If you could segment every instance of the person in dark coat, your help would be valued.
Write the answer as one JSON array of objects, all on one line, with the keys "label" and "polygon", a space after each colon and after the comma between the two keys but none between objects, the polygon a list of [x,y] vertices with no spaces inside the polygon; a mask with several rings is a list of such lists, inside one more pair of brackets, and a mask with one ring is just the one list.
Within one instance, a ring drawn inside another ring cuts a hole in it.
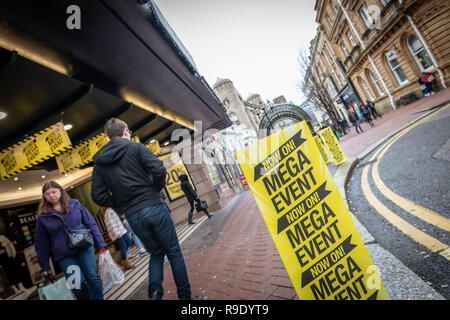
[{"label": "person in dark coat", "polygon": [[369,110],[371,114],[374,118],[374,119],[381,118],[383,117],[376,111],[374,103],[371,101],[367,100],[366,105],[366,106]]},{"label": "person in dark coat", "polygon": [[85,249],[73,250],[69,247],[67,234],[64,229],[69,230],[89,229],[93,238],[95,246],[99,249],[102,254],[105,250],[106,244],[103,239],[96,222],[94,218],[82,204],[77,199],[71,199],[64,189],[57,183],[53,181],[45,183],[42,190],[43,198],[39,207],[38,215],[35,230],[35,241],[34,243],[42,275],[47,276],[50,272],[49,260],[51,256],[54,263],[57,263],[64,272],[67,279],[73,275],[75,265],[80,271],[80,284],[75,284],[73,291],[78,300],[103,300],[103,290],[97,268],[95,254],[93,245]]},{"label": "person in dark coat", "polygon": [[355,127],[357,134],[359,134],[358,127],[362,134],[363,131],[361,127],[359,122],[358,117],[355,112],[348,112],[348,116],[350,121],[353,125]]},{"label": "person in dark coat", "polygon": [[120,214],[125,216],[135,234],[139,237],[146,249],[151,255],[149,263],[149,283],[148,292],[150,300],[161,300],[164,293],[163,284],[164,259],[167,255],[177,288],[177,292],[179,300],[191,300],[191,290],[184,258],[180,247],[173,220],[161,197],[160,193],[165,184],[166,172],[163,162],[154,155],[144,144],[130,141],[131,137],[131,132],[125,122],[116,118],[112,118],[105,124],[105,133],[111,140],[94,155],[94,168],[92,174],[91,196],[94,202],[103,207],[111,207]]},{"label": "person in dark coat", "polygon": [[363,115],[367,121],[370,125],[372,127],[374,127],[374,125],[371,118],[369,107],[367,105],[363,105],[361,108],[361,110],[363,114]]},{"label": "person in dark coat", "polygon": [[[190,209],[188,217],[188,223],[191,224],[195,224],[192,220],[193,213],[194,207],[194,201],[199,202],[200,200],[197,195],[195,191],[192,187],[186,174],[182,174],[179,178],[180,178],[180,185],[190,205]],[[208,213],[207,209],[203,209],[209,219],[213,216],[212,215]]]}]

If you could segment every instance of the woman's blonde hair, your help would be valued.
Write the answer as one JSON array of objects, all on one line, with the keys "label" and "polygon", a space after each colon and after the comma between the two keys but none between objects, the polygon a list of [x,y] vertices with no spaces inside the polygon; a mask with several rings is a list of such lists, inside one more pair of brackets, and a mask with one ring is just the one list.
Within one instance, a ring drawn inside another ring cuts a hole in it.
[{"label": "woman's blonde hair", "polygon": [[61,194],[60,201],[63,212],[61,212],[63,215],[67,213],[70,209],[70,197],[67,193],[57,182],[53,181],[49,181],[44,184],[42,188],[42,199],[39,206],[38,213],[39,217],[42,213],[47,212],[52,209],[53,209],[53,205],[46,200],[44,194],[47,190],[51,188],[55,188],[59,190]]}]

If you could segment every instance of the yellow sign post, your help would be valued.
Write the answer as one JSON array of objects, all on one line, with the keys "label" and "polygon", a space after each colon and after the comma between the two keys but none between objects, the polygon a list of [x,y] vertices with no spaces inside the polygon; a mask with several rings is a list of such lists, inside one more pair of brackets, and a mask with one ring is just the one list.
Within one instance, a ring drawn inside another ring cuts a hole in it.
[{"label": "yellow sign post", "polygon": [[6,179],[24,170],[28,169],[37,164],[71,148],[72,146],[71,142],[62,122],[59,122],[51,126],[34,134],[28,138],[4,150],[0,154],[0,173],[2,180]]},{"label": "yellow sign post", "polygon": [[347,161],[346,157],[344,153],[341,148],[339,143],[331,128],[329,127],[328,127],[318,132],[319,133],[332,157],[333,161],[335,165],[339,165]]},{"label": "yellow sign post", "polygon": [[259,209],[281,257],[299,299],[338,299],[389,299],[387,293],[339,192],[310,132],[307,124],[303,121],[265,138],[246,148],[236,151],[236,156],[253,194]]},{"label": "yellow sign post", "polygon": [[316,143],[318,149],[323,159],[326,164],[330,162],[331,160],[328,155],[320,139],[319,135],[313,136]]},{"label": "yellow sign post", "polygon": [[168,196],[170,201],[174,201],[184,196],[185,195],[181,188],[179,176],[183,174],[186,174],[190,183],[195,191],[195,187],[185,166],[179,154],[174,152],[172,153],[160,156],[159,159],[162,160],[167,171],[165,187]]}]

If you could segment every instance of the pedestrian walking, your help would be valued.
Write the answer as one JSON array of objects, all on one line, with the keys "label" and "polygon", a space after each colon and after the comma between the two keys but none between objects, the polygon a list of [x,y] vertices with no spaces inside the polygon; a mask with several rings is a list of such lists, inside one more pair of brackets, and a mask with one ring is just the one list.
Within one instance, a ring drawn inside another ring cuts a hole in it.
[{"label": "pedestrian walking", "polygon": [[370,125],[372,127],[374,127],[374,125],[371,118],[369,107],[365,105],[363,105],[361,109],[363,114],[363,115],[367,121]]},{"label": "pedestrian walking", "polygon": [[109,236],[113,242],[120,253],[119,258],[115,261],[126,270],[132,269],[136,267],[135,265],[131,264],[128,258],[128,250],[131,244],[131,240],[128,233],[119,217],[115,211],[111,208],[100,208],[99,212],[103,218]]},{"label": "pedestrian walking", "polygon": [[143,255],[148,254],[148,253],[145,249],[141,241],[137,235],[134,232],[128,222],[126,218],[124,217],[122,221],[122,222],[124,226],[127,231],[128,236],[129,234],[130,239],[136,246],[139,250],[140,254]]},{"label": "pedestrian walking", "polygon": [[[190,205],[190,210],[188,216],[188,222],[189,224],[193,224],[195,223],[192,219],[194,207],[194,200],[196,203],[200,203],[200,200],[197,195],[195,191],[192,187],[190,183],[186,174],[182,174],[179,178],[180,178],[180,185]],[[213,215],[209,214],[206,208],[201,208],[201,211],[204,211],[208,218],[211,218],[212,216]],[[198,212],[200,208],[198,205],[197,209],[197,213]]]},{"label": "pedestrian walking", "polygon": [[345,118],[343,119],[337,121],[339,121],[339,125],[344,135],[348,133],[346,131],[347,127],[347,126],[345,122],[346,121]]},{"label": "pedestrian walking", "polygon": [[74,272],[78,272],[80,283],[76,283],[72,290],[78,300],[103,300],[103,290],[97,268],[94,247],[90,245],[77,248],[69,244],[69,233],[89,229],[90,237],[88,242],[92,241],[102,254],[106,246],[95,220],[85,207],[77,199],[71,199],[64,189],[57,182],[49,181],[42,187],[42,199],[38,211],[38,215],[35,230],[35,248],[42,275],[46,278],[50,272],[49,259],[58,264],[68,279]]},{"label": "pedestrian walking", "polygon": [[418,76],[418,82],[422,91],[423,95],[426,96],[427,96],[427,87],[425,81],[423,79],[423,73],[420,73]]},{"label": "pedestrian walking", "polygon": [[[350,121],[355,128],[358,135],[360,133],[359,131],[360,130],[362,134],[363,131],[360,125],[358,117],[355,113],[351,112],[348,112],[348,116]],[[359,127],[359,130],[358,129]]]},{"label": "pedestrian walking", "polygon": [[366,101],[366,106],[369,110],[371,114],[374,118],[374,120],[378,118],[382,118],[382,116],[376,111],[375,106],[373,102],[369,100]]},{"label": "pedestrian walking", "polygon": [[92,199],[101,206],[112,207],[118,212],[125,215],[132,229],[138,236],[151,256],[149,263],[149,298],[155,300],[162,299],[163,293],[164,256],[168,257],[176,285],[179,299],[191,299],[191,290],[185,263],[171,216],[161,198],[160,192],[165,185],[166,170],[162,162],[143,144],[130,141],[131,132],[125,122],[116,118],[112,118],[105,124],[105,131],[110,140],[94,157],[94,164],[91,193]]},{"label": "pedestrian walking", "polygon": [[427,96],[432,95],[436,92],[434,92],[432,87],[432,83],[434,80],[435,79],[433,74],[425,72],[422,73],[422,76],[420,79],[422,80],[418,82],[422,84],[426,87],[425,88],[424,95]]}]

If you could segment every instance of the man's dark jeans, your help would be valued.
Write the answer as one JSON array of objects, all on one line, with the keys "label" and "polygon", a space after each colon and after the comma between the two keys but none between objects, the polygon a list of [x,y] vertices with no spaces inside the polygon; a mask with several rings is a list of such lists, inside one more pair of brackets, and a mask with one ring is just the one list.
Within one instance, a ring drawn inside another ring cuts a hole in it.
[{"label": "man's dark jeans", "polygon": [[141,240],[147,250],[151,255],[149,265],[149,297],[156,291],[161,297],[164,291],[162,286],[164,270],[164,257],[166,254],[171,265],[173,275],[177,289],[179,299],[191,299],[191,292],[186,267],[176,233],[173,221],[165,204],[157,204],[140,210],[127,217],[127,219],[132,229]]}]

